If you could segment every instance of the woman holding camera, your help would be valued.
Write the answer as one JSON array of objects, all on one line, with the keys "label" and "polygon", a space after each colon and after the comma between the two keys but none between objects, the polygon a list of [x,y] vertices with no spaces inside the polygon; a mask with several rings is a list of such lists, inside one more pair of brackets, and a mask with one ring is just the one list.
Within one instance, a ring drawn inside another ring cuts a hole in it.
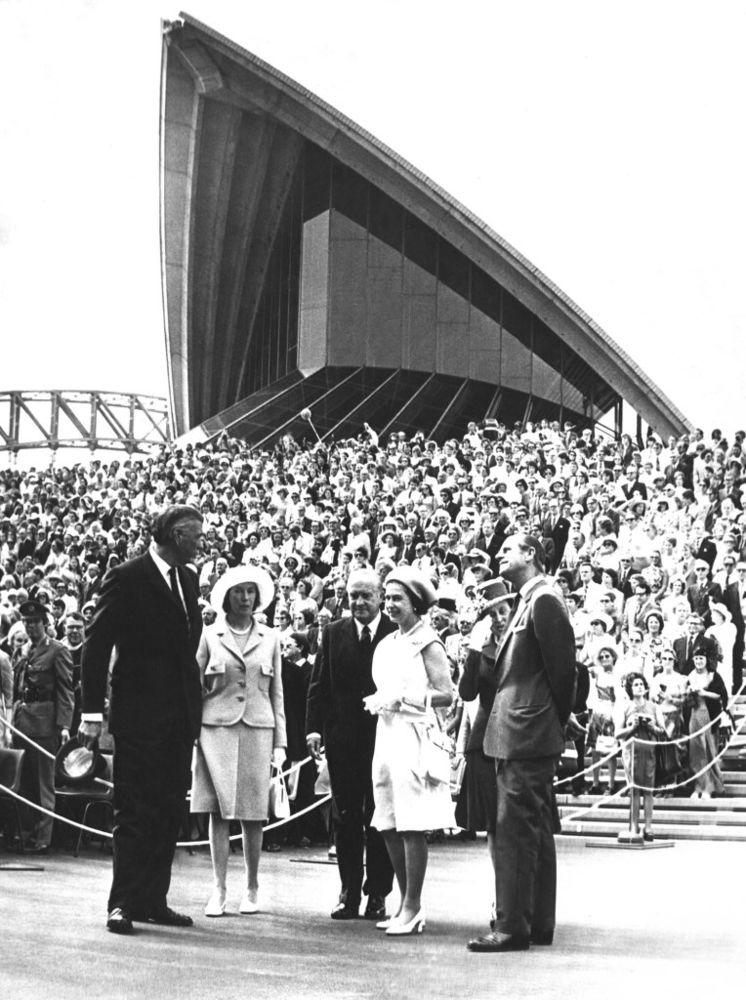
[{"label": "woman holding camera", "polygon": [[[623,741],[631,737],[638,738],[623,748],[622,757],[627,779],[631,786],[631,817],[635,829],[639,823],[640,801],[642,797],[644,812],[643,840],[650,842],[654,839],[652,828],[653,790],[655,783],[656,757],[654,741],[664,733],[656,707],[649,699],[649,684],[642,673],[630,673],[625,680],[625,690],[630,700],[624,707],[620,726],[617,730],[617,738]],[[636,740],[647,741],[642,744]]]},{"label": "woman holding camera", "polygon": [[202,726],[195,754],[191,804],[192,813],[209,813],[209,835],[215,885],[204,911],[207,916],[218,917],[225,913],[230,821],[237,820],[241,823],[245,869],[245,885],[239,908],[240,913],[258,913],[258,870],[263,832],[268,810],[271,764],[279,770],[285,759],[286,734],[279,637],[275,630],[259,622],[257,613],[267,607],[274,597],[274,584],[263,569],[241,565],[225,571],[211,593],[211,603],[218,615],[216,623],[204,630],[197,654],[203,685]]}]

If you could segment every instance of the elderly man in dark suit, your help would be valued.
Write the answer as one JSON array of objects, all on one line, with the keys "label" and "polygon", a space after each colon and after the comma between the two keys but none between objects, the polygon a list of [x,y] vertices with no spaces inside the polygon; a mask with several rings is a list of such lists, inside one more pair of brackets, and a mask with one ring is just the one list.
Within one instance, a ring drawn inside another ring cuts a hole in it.
[{"label": "elderly man in dark suit", "polygon": [[[382,836],[370,824],[374,808],[372,781],[372,767],[377,717],[363,710],[363,698],[375,691],[371,670],[374,649],[380,640],[396,628],[381,612],[381,585],[376,571],[363,569],[350,573],[347,589],[352,616],[332,622],[324,629],[309,685],[306,718],[307,745],[318,758],[323,735],[332,794],[337,860],[341,882],[339,901],[331,912],[332,920],[357,919],[363,892],[368,896],[364,917],[373,920],[385,920],[385,900],[393,885],[393,870]],[[366,879],[363,883],[363,859],[365,853]]]},{"label": "elderly man in dark suit", "polygon": [[547,517],[541,521],[541,530],[543,538],[552,540],[554,547],[552,556],[549,562],[549,570],[554,573],[560,565],[567,543],[571,526],[570,521],[561,514],[558,500],[554,498],[549,501]]},{"label": "elderly man in dark suit", "polygon": [[147,553],[107,572],[94,617],[88,628],[81,661],[82,703],[80,734],[87,743],[95,741],[100,733],[112,650],[117,649],[112,669],[109,729],[115,738],[114,778],[114,842],[113,877],[108,906],[107,928],[114,933],[131,933],[133,920],[187,928],[193,920],[169,908],[166,899],[171,877],[171,868],[190,778],[192,746],[201,729],[201,685],[196,653],[202,629],[196,573],[186,566],[194,561],[201,544],[202,518],[198,511],[184,505],[173,505],[158,516],[152,526],[152,543]]},{"label": "elderly man in dark suit", "polygon": [[563,601],[543,575],[545,555],[538,538],[524,533],[508,536],[500,552],[500,573],[518,592],[515,608],[496,659],[497,691],[485,733],[484,753],[496,759],[497,795],[497,819],[495,841],[497,913],[493,932],[469,942],[469,950],[480,952],[502,952],[528,949],[531,944],[552,944],[555,921],[556,882],[554,778],[557,762],[565,746],[564,727],[572,711],[575,683],[575,646],[573,633]]}]

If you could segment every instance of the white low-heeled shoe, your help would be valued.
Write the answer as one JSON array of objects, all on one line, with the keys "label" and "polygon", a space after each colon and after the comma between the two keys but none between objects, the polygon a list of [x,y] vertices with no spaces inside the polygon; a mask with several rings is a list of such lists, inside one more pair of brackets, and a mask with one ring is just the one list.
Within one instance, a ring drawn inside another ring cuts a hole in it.
[{"label": "white low-heeled shoe", "polygon": [[225,890],[216,888],[213,891],[205,907],[204,912],[207,917],[219,917],[225,914],[226,900],[226,895]]},{"label": "white low-heeled shoe", "polygon": [[402,936],[422,933],[425,928],[425,915],[423,910],[420,910],[409,922],[401,922],[393,921],[385,931],[388,936]]},{"label": "white low-heeled shoe", "polygon": [[251,900],[249,891],[247,888],[243,893],[238,911],[242,914],[255,914],[259,912],[258,900]]}]

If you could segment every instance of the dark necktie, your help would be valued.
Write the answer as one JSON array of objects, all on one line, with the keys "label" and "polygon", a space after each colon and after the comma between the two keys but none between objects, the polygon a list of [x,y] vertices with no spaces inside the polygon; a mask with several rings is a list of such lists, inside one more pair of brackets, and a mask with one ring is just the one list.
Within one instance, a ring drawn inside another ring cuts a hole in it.
[{"label": "dark necktie", "polygon": [[173,566],[169,568],[168,574],[171,590],[183,612],[186,614],[182,597],[179,588],[177,572],[177,568]]},{"label": "dark necktie", "polygon": [[371,647],[371,642],[372,642],[370,630],[368,625],[363,625],[361,632],[360,641],[361,649],[365,652],[369,651]]}]

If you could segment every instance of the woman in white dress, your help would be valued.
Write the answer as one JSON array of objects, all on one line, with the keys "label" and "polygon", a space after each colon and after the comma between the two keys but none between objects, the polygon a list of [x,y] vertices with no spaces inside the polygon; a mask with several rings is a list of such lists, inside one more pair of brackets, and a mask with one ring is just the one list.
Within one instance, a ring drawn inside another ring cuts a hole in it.
[{"label": "woman in white dress", "polygon": [[377,925],[391,935],[420,933],[426,924],[420,898],[429,855],[424,831],[451,827],[454,823],[448,776],[442,781],[429,765],[429,730],[439,731],[433,708],[451,705],[453,693],[448,662],[442,642],[422,617],[436,601],[436,592],[425,575],[407,566],[395,569],[385,580],[385,612],[399,629],[384,638],[375,649],[372,671],[377,691],[366,699],[366,709],[379,715],[372,771],[375,807],[372,823],[382,834],[390,856],[401,895],[400,908],[392,918]]}]

